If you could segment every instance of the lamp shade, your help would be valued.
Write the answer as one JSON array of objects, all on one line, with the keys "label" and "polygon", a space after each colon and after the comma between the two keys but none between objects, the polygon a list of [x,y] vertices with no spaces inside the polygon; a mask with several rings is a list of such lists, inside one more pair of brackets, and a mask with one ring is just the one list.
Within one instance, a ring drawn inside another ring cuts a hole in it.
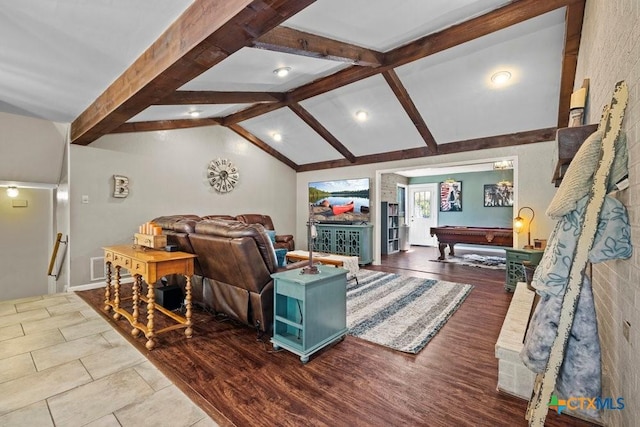
[{"label": "lamp shade", "polygon": [[524,223],[524,218],[517,216],[518,217],[514,218],[514,222],[513,227],[514,225],[514,230],[516,233],[520,233],[522,230],[525,224]]}]

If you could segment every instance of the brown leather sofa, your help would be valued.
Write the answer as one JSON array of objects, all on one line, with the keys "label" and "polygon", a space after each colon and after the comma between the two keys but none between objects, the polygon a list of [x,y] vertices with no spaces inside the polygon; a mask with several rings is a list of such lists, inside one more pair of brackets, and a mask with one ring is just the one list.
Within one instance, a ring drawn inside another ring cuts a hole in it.
[{"label": "brown leather sofa", "polygon": [[[155,218],[151,222],[163,228],[163,234],[167,236],[167,244],[177,246],[178,250],[184,252],[195,253],[188,235],[195,233],[195,224],[202,220],[199,216],[193,215],[173,215]],[[198,258],[194,258],[194,275],[192,278],[192,301],[200,306],[211,308],[213,305],[213,296],[209,287],[203,284],[203,275],[201,266]],[[173,275],[168,277],[167,284],[171,285],[176,284],[180,285],[184,293],[185,282],[182,276]]]},{"label": "brown leather sofa", "polygon": [[[196,254],[195,266],[195,274],[192,280],[192,301],[202,307],[223,313],[243,323],[267,333],[271,332],[273,317],[273,280],[270,275],[279,270],[273,244],[263,225],[259,223],[247,223],[218,216],[210,216],[206,219],[193,215],[174,215],[155,218],[152,222],[162,227],[167,239],[167,244],[178,246],[179,250]],[[174,276],[168,278],[172,284],[177,283],[184,289],[184,279]]]},{"label": "brown leather sofa", "polygon": [[[274,231],[275,229],[272,221],[269,215],[255,214],[242,214],[235,217],[236,220],[249,224],[259,224],[263,225],[265,229]],[[281,248],[292,252],[295,248],[295,243],[292,235],[276,235],[274,246],[276,249]]]},{"label": "brown leather sofa", "polygon": [[224,313],[248,325],[253,326],[264,332],[270,332],[273,320],[273,280],[270,275],[278,271],[276,256],[270,239],[263,226],[258,224],[248,224],[238,221],[213,219],[196,222],[195,233],[188,235],[201,267],[204,278],[204,286],[208,287],[212,294],[211,301],[205,301],[214,311]]}]

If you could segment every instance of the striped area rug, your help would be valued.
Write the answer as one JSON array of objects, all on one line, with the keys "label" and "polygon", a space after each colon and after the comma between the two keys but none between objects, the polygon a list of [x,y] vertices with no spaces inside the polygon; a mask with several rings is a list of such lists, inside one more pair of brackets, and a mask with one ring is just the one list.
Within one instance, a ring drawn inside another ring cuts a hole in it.
[{"label": "striped area rug", "polygon": [[350,334],[366,340],[404,352],[416,354],[425,346],[458,308],[472,289],[472,285],[405,276],[367,270],[361,270],[358,274],[358,283],[354,280],[350,280],[347,285],[347,324]]}]

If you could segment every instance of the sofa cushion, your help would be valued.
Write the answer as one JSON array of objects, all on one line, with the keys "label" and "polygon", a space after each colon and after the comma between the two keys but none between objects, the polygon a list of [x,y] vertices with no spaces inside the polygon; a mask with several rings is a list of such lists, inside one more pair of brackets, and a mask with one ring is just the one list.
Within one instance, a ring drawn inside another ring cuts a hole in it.
[{"label": "sofa cushion", "polygon": [[[175,223],[189,220],[195,222],[202,220],[199,216],[190,214],[185,215],[171,215],[158,217],[150,221],[154,224],[161,227],[166,230],[174,230]],[[176,231],[182,231],[180,230],[175,230]]]},{"label": "sofa cushion", "polygon": [[195,224],[200,220],[188,219],[182,219],[173,223],[170,229],[174,231],[183,233],[190,234],[195,232]]},{"label": "sofa cushion", "polygon": [[211,215],[203,216],[202,219],[215,219],[232,220],[236,220],[236,217],[229,215],[219,214],[215,214],[217,215]]},{"label": "sofa cushion", "polygon": [[279,267],[285,267],[286,265],[286,254],[289,250],[285,248],[276,248],[275,250],[277,261],[278,268]]},{"label": "sofa cushion", "polygon": [[257,214],[243,214],[236,216],[236,219],[245,223],[250,224],[260,224],[264,226],[268,230],[274,230],[275,228],[272,221],[271,217],[267,215]]},{"label": "sofa cushion", "polygon": [[248,237],[254,240],[270,272],[275,272],[277,269],[277,261],[275,251],[272,243],[264,228],[261,224],[248,224],[237,221],[214,219],[199,221],[194,228],[196,233],[213,235],[230,238],[239,238]]},{"label": "sofa cushion", "polygon": [[265,230],[267,234],[271,240],[271,241],[274,245],[276,241],[276,234],[275,230]]}]

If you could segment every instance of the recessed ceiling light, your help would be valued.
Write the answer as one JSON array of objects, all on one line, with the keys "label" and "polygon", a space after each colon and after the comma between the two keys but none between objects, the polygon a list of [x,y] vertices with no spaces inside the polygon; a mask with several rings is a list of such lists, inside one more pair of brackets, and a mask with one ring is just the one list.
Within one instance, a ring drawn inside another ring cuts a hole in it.
[{"label": "recessed ceiling light", "polygon": [[200,110],[192,110],[188,112],[188,115],[193,118],[195,118],[199,117],[202,113],[202,111]]},{"label": "recessed ceiling light", "polygon": [[495,85],[500,86],[505,84],[509,81],[511,77],[511,73],[507,71],[500,71],[495,73],[491,76],[491,80]]},{"label": "recessed ceiling light", "polygon": [[8,196],[8,197],[13,198],[17,197],[19,195],[19,191],[17,187],[15,186],[8,186],[6,192]]},{"label": "recessed ceiling light", "polygon": [[282,78],[283,77],[287,76],[291,70],[291,68],[289,67],[281,67],[274,70],[273,73]]},{"label": "recessed ceiling light", "polygon": [[366,111],[360,110],[355,113],[355,116],[358,121],[366,121],[368,118],[368,114]]},{"label": "recessed ceiling light", "polygon": [[272,137],[274,141],[279,142],[282,140],[282,136],[281,134],[276,132],[272,134]]}]

